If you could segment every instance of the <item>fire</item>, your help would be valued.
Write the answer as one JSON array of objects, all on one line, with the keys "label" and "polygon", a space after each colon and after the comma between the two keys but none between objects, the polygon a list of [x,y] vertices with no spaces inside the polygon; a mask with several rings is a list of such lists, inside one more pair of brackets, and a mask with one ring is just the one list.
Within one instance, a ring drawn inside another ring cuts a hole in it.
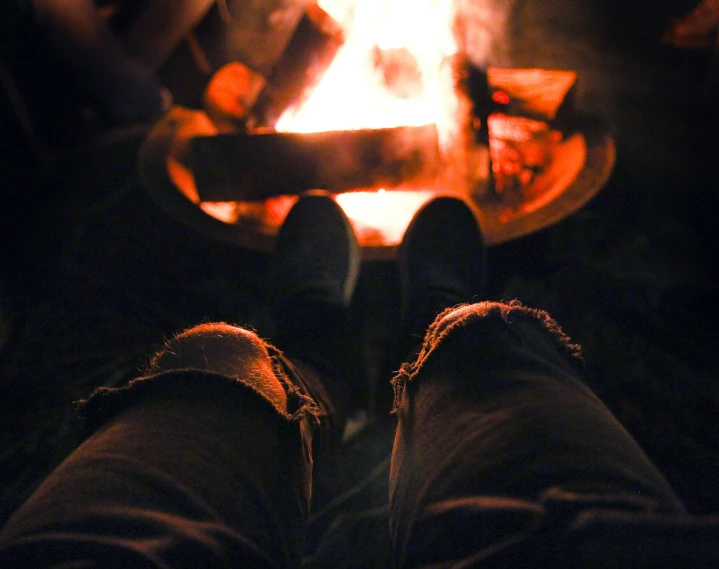
[{"label": "fire", "polygon": [[[205,92],[202,112],[175,106],[152,130],[141,150],[142,175],[158,195],[173,187],[210,217],[223,223],[205,225],[223,239],[240,239],[251,247],[266,251],[302,189],[325,188],[336,193],[336,200],[349,216],[367,258],[391,258],[415,212],[433,196],[450,194],[464,199],[481,219],[489,243],[499,243],[541,228],[580,206],[602,186],[614,164],[615,149],[608,133],[590,149],[581,129],[567,137],[550,125],[561,107],[565,123],[573,109],[564,102],[577,77],[574,71],[492,67],[487,30],[505,27],[506,17],[468,0],[322,0],[307,6],[288,45],[269,75],[261,75],[238,61],[223,66],[214,75]],[[274,140],[274,150],[258,154],[257,145],[243,152],[237,142]],[[174,197],[167,201],[192,223],[199,223],[194,209],[181,208]],[[480,89],[488,89],[494,111],[487,107]],[[285,143],[310,152],[294,154]],[[274,160],[268,166],[256,156]],[[191,147],[198,139],[205,139],[202,146]],[[566,189],[570,197],[559,203]],[[469,98],[478,93],[479,104]],[[299,133],[325,133],[318,137]],[[237,135],[228,140],[217,135]]]},{"label": "fire", "polygon": [[[319,83],[299,108],[288,109],[276,125],[277,130],[283,132],[317,132],[333,130],[353,130],[436,124],[439,136],[440,149],[450,156],[461,125],[457,115],[460,111],[455,82],[454,58],[459,49],[453,33],[454,3],[449,0],[322,0],[318,3],[345,31],[345,41]],[[432,196],[432,187],[424,191],[405,192],[365,191],[337,195],[337,200],[344,209],[362,240],[378,245],[397,245],[412,215]]]},{"label": "fire", "polygon": [[452,32],[453,4],[448,0],[364,0],[357,2],[346,0],[322,0],[319,5],[342,26],[346,35],[345,42],[310,97],[300,108],[290,109],[282,116],[276,128],[285,132],[313,132],[437,124],[442,136],[448,136],[448,130],[455,127],[456,104],[454,93],[452,58],[459,50]]},{"label": "fire", "polygon": [[351,192],[339,194],[336,198],[337,202],[347,214],[350,219],[359,241],[366,246],[377,247],[399,244],[415,212],[435,194],[431,191],[388,191],[384,189],[380,189],[375,192]]}]

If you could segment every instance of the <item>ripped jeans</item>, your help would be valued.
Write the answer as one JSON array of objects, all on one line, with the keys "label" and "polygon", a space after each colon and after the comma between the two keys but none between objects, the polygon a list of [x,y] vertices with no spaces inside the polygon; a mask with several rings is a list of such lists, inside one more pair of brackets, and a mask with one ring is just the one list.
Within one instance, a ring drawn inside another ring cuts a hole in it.
[{"label": "ripped jeans", "polygon": [[[485,302],[446,310],[431,325],[415,360],[404,364],[394,381],[397,427],[390,472],[390,531],[395,567],[556,566],[572,563],[579,567],[632,566],[626,554],[643,535],[641,554],[666,556],[674,546],[662,532],[667,524],[674,530],[686,516],[679,499],[639,446],[581,379],[582,357],[548,314],[516,303]],[[327,384],[307,366],[290,360],[252,332],[219,323],[200,325],[174,338],[152,360],[148,374],[119,389],[100,388],[82,406],[89,430],[83,443],[54,471],[7,523],[0,535],[0,567],[299,567],[312,487],[313,435],[334,412]]]}]

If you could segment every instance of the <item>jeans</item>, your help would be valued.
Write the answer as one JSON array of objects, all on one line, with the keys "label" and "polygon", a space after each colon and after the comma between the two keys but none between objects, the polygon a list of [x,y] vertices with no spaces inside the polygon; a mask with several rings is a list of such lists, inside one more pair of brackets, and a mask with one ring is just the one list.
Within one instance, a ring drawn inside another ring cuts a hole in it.
[{"label": "jeans", "polygon": [[[580,352],[546,313],[513,303],[484,302],[445,310],[431,325],[415,358],[404,364],[393,381],[397,427],[390,468],[389,525],[395,567],[480,567],[505,566],[650,567],[673,561],[717,562],[718,522],[694,519],[636,442],[583,382]],[[81,406],[88,427],[84,440],[16,512],[0,533],[0,567],[298,567],[303,559],[303,538],[312,492],[313,440],[336,416],[327,382],[308,365],[291,359],[252,332],[226,323],[198,325],[173,339],[153,359],[147,374],[118,389],[100,388]]]}]

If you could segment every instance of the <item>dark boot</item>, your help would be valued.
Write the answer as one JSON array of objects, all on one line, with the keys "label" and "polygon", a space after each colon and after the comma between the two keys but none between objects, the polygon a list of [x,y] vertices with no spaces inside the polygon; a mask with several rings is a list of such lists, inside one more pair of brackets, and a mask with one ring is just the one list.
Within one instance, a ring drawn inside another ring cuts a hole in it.
[{"label": "dark boot", "polygon": [[416,352],[428,327],[439,313],[445,309],[459,304],[482,300],[486,285],[486,251],[484,241],[475,215],[466,203],[455,197],[438,197],[425,204],[417,213],[408,227],[399,250],[399,266],[402,302],[402,319],[399,345],[402,351],[400,358]]}]

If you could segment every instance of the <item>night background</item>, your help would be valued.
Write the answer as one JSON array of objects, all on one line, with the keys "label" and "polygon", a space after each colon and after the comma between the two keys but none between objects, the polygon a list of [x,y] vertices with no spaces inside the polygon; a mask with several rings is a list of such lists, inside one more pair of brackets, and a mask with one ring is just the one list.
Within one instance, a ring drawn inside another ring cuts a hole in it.
[{"label": "night background", "polygon": [[[719,195],[717,125],[719,105],[719,48],[679,49],[663,45],[660,38],[672,19],[685,14],[698,3],[690,0],[472,0],[497,17],[486,33],[490,47],[480,64],[577,70],[577,108],[609,123],[618,155],[610,180],[588,204],[551,227],[489,249],[490,299],[512,299],[548,310],[584,349],[592,387],[645,449],[694,514],[719,515],[719,348],[716,330],[717,199]],[[222,320],[253,326],[264,337],[273,331],[266,304],[267,255],[212,240],[171,218],[152,201],[136,174],[136,156],[144,131],[122,136],[100,135],[80,121],[75,99],[65,91],[61,69],[42,57],[30,56],[21,36],[3,39],[2,63],[29,104],[43,153],[32,147],[13,108],[6,84],[0,95],[2,234],[0,241],[0,410],[0,524],[73,447],[80,428],[71,405],[100,385],[117,385],[135,376],[151,351],[173,332],[203,321]],[[369,358],[357,407],[369,416],[367,429],[318,464],[311,547],[331,528],[319,557],[341,551],[347,539],[376,545],[366,555],[383,559],[387,464],[392,434],[389,379],[397,364],[380,357],[399,312],[399,290],[393,261],[365,262],[354,304],[360,350]],[[184,43],[159,72],[178,103],[198,109],[208,76],[196,67]],[[215,7],[195,31],[215,66],[224,58],[221,20]],[[262,29],[239,40],[262,60]],[[346,564],[369,565],[365,559],[352,558]]]}]

